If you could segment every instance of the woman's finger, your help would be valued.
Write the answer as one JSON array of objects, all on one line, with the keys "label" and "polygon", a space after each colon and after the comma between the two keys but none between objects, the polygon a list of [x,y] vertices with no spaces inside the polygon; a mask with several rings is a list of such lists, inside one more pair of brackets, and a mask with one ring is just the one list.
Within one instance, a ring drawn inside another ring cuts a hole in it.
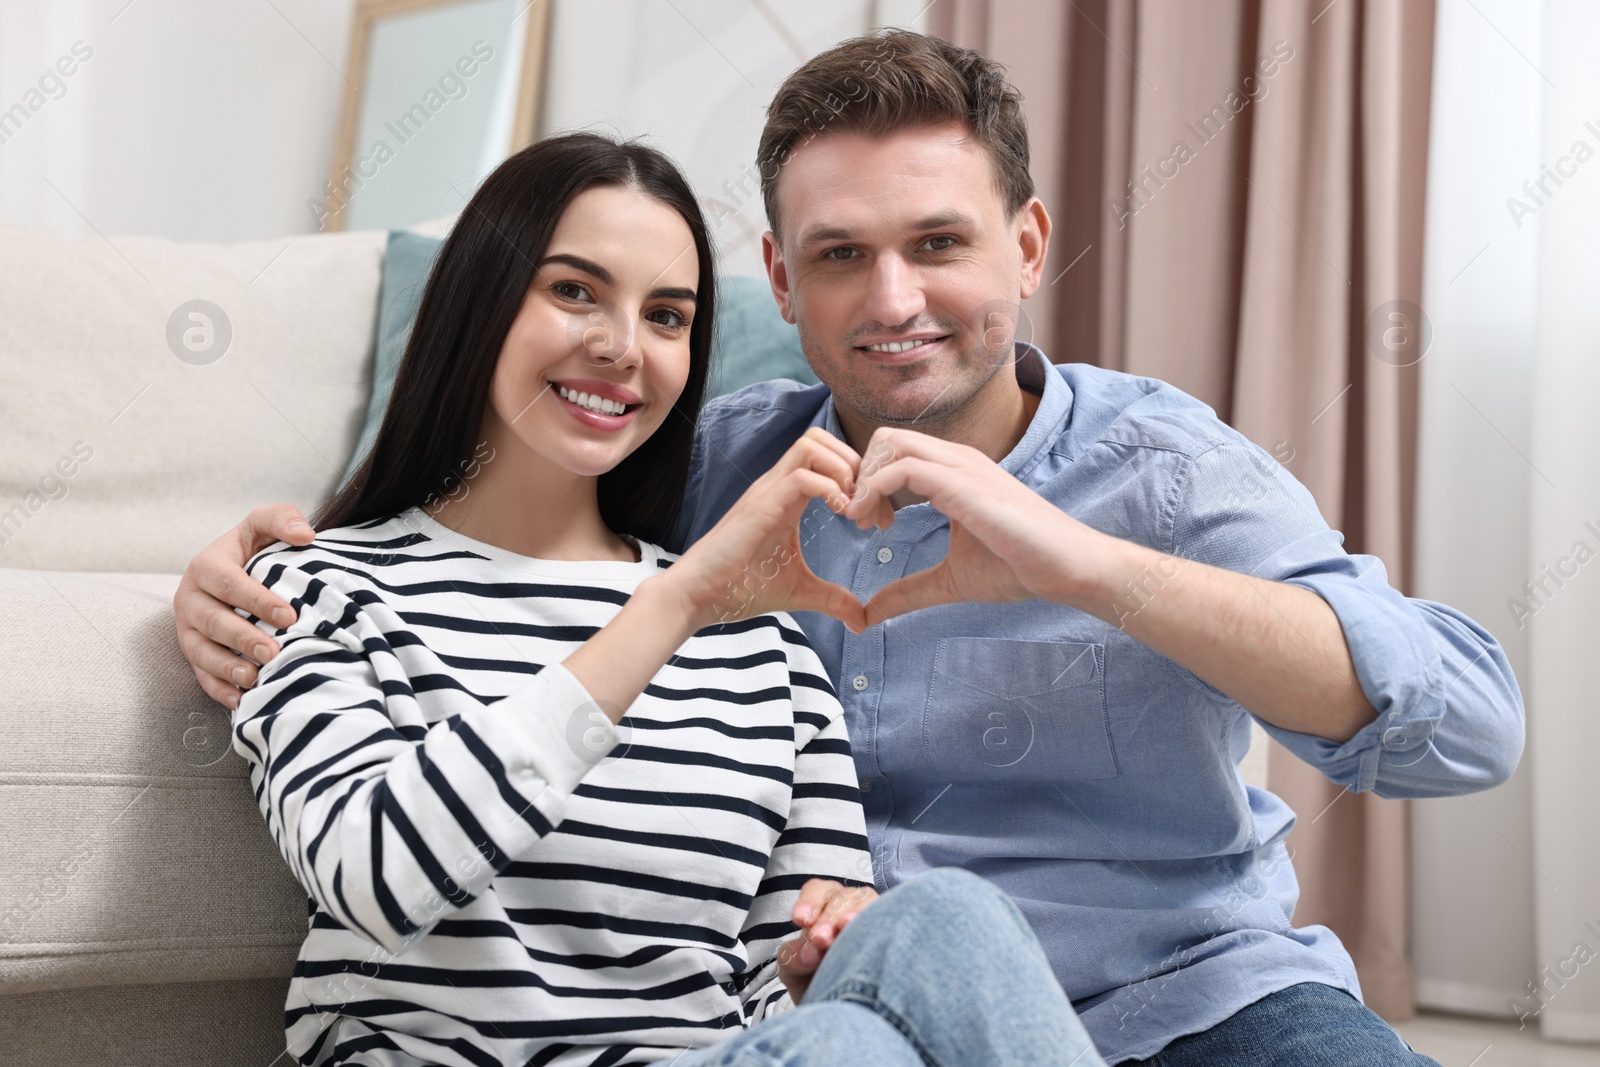
[{"label": "woman's finger", "polygon": [[842,930],[867,901],[866,894],[860,889],[845,888],[841,885],[831,894],[818,917],[808,931],[810,938],[824,949],[830,946]]},{"label": "woman's finger", "polygon": [[838,882],[826,879],[812,878],[803,885],[792,911],[792,919],[796,925],[803,928],[811,925],[821,913],[827,902],[842,886]]},{"label": "woman's finger", "polygon": [[910,612],[937,605],[957,602],[962,599],[951,584],[949,567],[945,560],[931,567],[902,577],[882,588],[870,598],[864,608],[864,614],[868,625],[877,625],[890,619]]}]

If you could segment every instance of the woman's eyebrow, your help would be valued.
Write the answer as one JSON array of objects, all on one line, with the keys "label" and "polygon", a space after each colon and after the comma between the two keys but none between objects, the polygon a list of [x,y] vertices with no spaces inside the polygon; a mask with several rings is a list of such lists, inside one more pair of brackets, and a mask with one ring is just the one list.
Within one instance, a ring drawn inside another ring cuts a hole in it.
[{"label": "woman's eyebrow", "polygon": [[[541,268],[548,264],[557,263],[566,265],[590,275],[607,285],[615,285],[615,278],[608,269],[594,262],[572,254],[558,253],[546,257],[537,265]],[[649,297],[653,299],[678,299],[697,302],[697,295],[694,289],[676,287],[662,287],[651,290]]]},{"label": "woman's eyebrow", "polygon": [[605,268],[591,261],[575,255],[563,253],[546,256],[538,265],[541,268],[548,264],[559,263],[567,265],[590,275],[607,285],[615,285],[615,280],[612,274]]}]

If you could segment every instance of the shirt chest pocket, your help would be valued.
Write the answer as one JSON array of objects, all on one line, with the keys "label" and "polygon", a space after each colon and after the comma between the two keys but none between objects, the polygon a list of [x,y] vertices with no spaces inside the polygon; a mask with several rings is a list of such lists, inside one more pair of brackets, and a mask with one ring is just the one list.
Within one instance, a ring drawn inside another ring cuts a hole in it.
[{"label": "shirt chest pocket", "polygon": [[930,765],[952,781],[969,782],[1090,780],[1113,777],[1120,773],[1112,744],[1106,697],[1103,643],[1058,641],[1028,641],[965,637],[939,639],[923,719],[924,750]]}]

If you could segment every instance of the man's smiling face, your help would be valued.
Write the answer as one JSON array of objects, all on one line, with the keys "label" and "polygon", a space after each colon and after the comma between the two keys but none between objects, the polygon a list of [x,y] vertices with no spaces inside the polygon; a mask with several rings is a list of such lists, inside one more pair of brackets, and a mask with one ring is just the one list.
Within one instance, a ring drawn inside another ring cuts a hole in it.
[{"label": "man's smiling face", "polygon": [[765,250],[771,282],[786,320],[797,323],[808,363],[831,391],[842,415],[871,424],[937,429],[999,390],[1015,391],[1012,344],[1019,300],[1036,290],[1050,223],[1035,199],[1013,214],[1006,210],[990,155],[963,125],[954,123],[901,129],[881,136],[845,131],[825,134],[796,148],[777,181],[781,241],[768,233]]}]

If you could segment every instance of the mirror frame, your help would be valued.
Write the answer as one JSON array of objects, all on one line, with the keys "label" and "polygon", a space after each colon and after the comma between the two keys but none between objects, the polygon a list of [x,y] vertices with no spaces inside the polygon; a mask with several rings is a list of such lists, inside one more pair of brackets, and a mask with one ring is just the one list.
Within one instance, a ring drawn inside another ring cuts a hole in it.
[{"label": "mirror frame", "polygon": [[[354,10],[346,68],[348,72],[329,178],[333,189],[343,189],[342,180],[355,156],[362,92],[372,31],[379,20],[424,9],[453,6],[466,0],[357,0]],[[508,156],[536,140],[546,61],[551,11],[555,0],[528,0],[512,21],[526,13],[526,27],[515,111],[507,151]],[[322,231],[343,231],[350,202],[348,198],[336,211],[330,211],[323,221]]]}]

